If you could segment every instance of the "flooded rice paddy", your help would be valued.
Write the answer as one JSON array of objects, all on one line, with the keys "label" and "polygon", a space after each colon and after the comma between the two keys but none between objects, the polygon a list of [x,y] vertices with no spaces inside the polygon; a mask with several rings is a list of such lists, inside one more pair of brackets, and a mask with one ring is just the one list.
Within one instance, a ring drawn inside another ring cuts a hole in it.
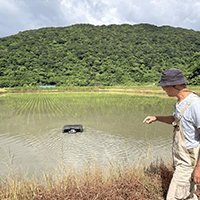
[{"label": "flooded rice paddy", "polygon": [[[82,168],[86,164],[97,162],[104,167],[116,162],[122,162],[136,163],[146,161],[147,159],[154,160],[158,158],[171,159],[172,126],[157,122],[151,125],[143,124],[143,119],[148,115],[171,115],[173,111],[175,100],[166,98],[136,96],[124,94],[116,94],[88,92],[62,92],[64,93],[28,94],[8,94],[0,98],[0,176],[5,176],[12,169],[16,170],[23,173],[25,172],[29,175],[42,173],[46,170],[51,170],[56,168],[63,164],[68,167]],[[73,134],[62,133],[62,126],[70,124],[83,124],[84,132]]]}]

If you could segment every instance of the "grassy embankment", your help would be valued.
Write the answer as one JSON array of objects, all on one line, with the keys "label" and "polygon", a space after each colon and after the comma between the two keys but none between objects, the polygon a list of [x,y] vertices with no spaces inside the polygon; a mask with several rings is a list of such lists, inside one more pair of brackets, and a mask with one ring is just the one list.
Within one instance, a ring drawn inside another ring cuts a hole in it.
[{"label": "grassy embankment", "polygon": [[82,199],[86,200],[91,199],[135,199],[142,200],[155,199],[153,200],[163,199],[166,194],[172,174],[172,168],[170,164],[162,163],[158,165],[152,165],[146,168],[138,167],[131,165],[124,165],[123,167],[118,163],[114,166],[110,166],[106,175],[100,165],[94,163],[93,165],[87,166],[80,172],[75,172],[74,169],[67,169],[61,170],[63,173],[54,174],[46,173],[40,181],[34,177],[30,178],[17,176],[17,173],[13,173],[5,179],[1,180],[0,193],[1,199],[50,199],[48,200],[57,199]]},{"label": "grassy embankment", "polygon": [[[95,92],[107,92],[124,93],[141,95],[148,96],[160,96],[167,97],[167,96],[163,90],[162,87],[149,85],[146,86],[134,86],[130,87],[122,86],[103,86],[97,87],[99,86],[78,87],[60,87],[50,88],[30,87],[25,87],[5,88],[0,88],[0,94],[11,93],[29,93],[45,92],[56,92],[77,91],[81,91],[86,92],[84,91]],[[189,90],[190,90],[196,93],[200,96],[200,86],[188,86]]]},{"label": "grassy embankment", "polygon": [[[106,173],[101,166],[96,163],[94,163],[90,166],[86,164],[85,168],[78,171],[74,170],[73,168],[69,169],[64,168],[57,170],[54,174],[46,172],[40,180],[34,176],[31,178],[19,176],[17,173],[12,172],[4,179],[0,179],[1,182],[0,187],[0,199],[68,199],[86,199],[84,200],[93,199],[132,199],[145,200],[152,199],[156,200],[165,198],[173,171],[171,163],[159,162],[144,167],[139,163],[137,167],[127,163],[122,165],[119,163],[115,163],[115,165],[111,165]],[[116,88],[84,88],[83,91],[110,92],[126,93],[131,94],[154,96],[158,95],[161,96],[166,97],[162,89],[155,87],[119,88]],[[199,94],[199,87],[190,87],[191,90]],[[76,88],[68,90],[72,91],[82,90],[80,88]],[[200,193],[199,189],[196,193],[200,199]],[[14,92],[11,90],[7,90],[7,92]],[[55,92],[62,91],[58,89]],[[25,92],[23,91],[18,91],[19,92]]]},{"label": "grassy embankment", "polygon": [[[35,178],[34,176],[31,178],[18,176],[18,173],[11,173],[5,180],[1,179],[0,192],[0,199],[14,199],[12,200],[30,199],[35,200],[44,199],[53,200],[51,199],[87,200],[92,199],[123,200],[127,199],[136,200],[151,200],[149,199],[158,200],[165,199],[169,185],[173,172],[172,166],[170,163],[158,162],[145,167],[130,165],[125,165],[121,166],[120,163],[115,163],[115,166],[111,165],[106,174],[102,167],[95,163],[86,166],[82,171],[76,172],[73,168],[69,169],[55,170],[54,174],[46,172],[41,179]],[[198,188],[196,194],[200,199],[200,191]]]}]

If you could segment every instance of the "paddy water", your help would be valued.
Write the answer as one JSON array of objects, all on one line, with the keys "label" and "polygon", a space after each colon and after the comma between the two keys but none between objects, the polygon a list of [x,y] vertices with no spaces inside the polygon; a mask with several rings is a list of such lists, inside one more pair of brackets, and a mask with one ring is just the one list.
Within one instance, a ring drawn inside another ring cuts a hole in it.
[{"label": "paddy water", "polygon": [[[111,164],[117,162],[123,163],[126,162],[137,164],[139,162],[146,162],[158,159],[171,159],[172,126],[158,122],[148,125],[142,123],[144,118],[148,115],[172,115],[175,101],[176,100],[168,98],[130,95],[125,94],[90,92],[61,92],[59,93],[52,93],[8,94],[0,98],[0,176],[5,176],[12,169],[30,175],[35,173],[39,174],[47,170],[52,170],[63,164],[67,167],[81,168],[86,164],[97,162],[101,165],[106,167]],[[73,134],[62,133],[62,126],[71,124],[83,124],[84,132]]]}]

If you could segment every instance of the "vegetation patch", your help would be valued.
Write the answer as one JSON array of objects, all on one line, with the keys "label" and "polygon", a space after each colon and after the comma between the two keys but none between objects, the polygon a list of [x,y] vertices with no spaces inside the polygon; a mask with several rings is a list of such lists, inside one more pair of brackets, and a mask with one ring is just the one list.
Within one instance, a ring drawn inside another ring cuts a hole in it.
[{"label": "vegetation patch", "polygon": [[[26,177],[27,176],[22,177],[13,172],[4,179],[1,179],[0,190],[0,195],[1,199],[14,200],[28,199],[37,200],[41,199],[45,200],[58,199],[62,200],[66,199],[73,200],[82,199],[80,200],[97,199],[105,199],[110,200],[117,199],[126,200],[124,199],[145,200],[155,199],[158,200],[165,199],[169,185],[173,172],[172,165],[162,161],[158,163],[153,163],[147,167],[143,168],[139,167],[137,168],[132,165],[122,165],[118,162],[108,168],[106,173],[98,163],[87,165],[81,171],[76,171],[72,168],[67,169],[63,166],[55,170],[54,174],[46,172],[40,179],[34,177],[30,178]],[[200,190],[198,189],[196,193],[199,198],[200,196]]]}]

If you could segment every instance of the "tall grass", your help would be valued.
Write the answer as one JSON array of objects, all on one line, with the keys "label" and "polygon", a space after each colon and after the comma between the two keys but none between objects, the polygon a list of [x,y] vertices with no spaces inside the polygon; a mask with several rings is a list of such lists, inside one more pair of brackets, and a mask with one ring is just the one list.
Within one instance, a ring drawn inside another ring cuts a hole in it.
[{"label": "tall grass", "polygon": [[163,162],[149,165],[148,167],[143,168],[132,165],[124,164],[122,165],[118,162],[109,166],[107,172],[96,162],[89,165],[87,163],[81,170],[77,171],[72,167],[72,168],[67,169],[63,166],[52,173],[47,172],[39,179],[34,176],[29,179],[25,174],[23,177],[12,171],[5,179],[1,179],[0,192],[1,199],[13,199],[17,200],[26,199],[69,199],[88,199],[136,199],[140,200],[155,199],[164,199],[166,194],[173,171],[171,165],[171,164]]},{"label": "tall grass", "polygon": [[[29,178],[25,175],[23,177],[12,171],[5,179],[0,179],[1,182],[0,187],[0,199],[15,200],[30,199],[34,200],[41,199],[46,199],[50,200],[55,199],[66,199],[75,200],[79,199],[84,200],[93,199],[102,199],[113,200],[117,199],[146,200],[152,199],[154,200],[165,199],[169,185],[173,172],[172,165],[163,161],[152,163],[146,167],[136,167],[133,165],[124,164],[122,165],[118,162],[109,166],[107,172],[96,162],[89,165],[87,163],[81,170],[77,171],[72,167],[67,169],[63,166],[56,170],[52,173],[46,172],[40,179],[35,177]],[[200,196],[200,192],[198,189],[196,193],[199,198]]]}]

